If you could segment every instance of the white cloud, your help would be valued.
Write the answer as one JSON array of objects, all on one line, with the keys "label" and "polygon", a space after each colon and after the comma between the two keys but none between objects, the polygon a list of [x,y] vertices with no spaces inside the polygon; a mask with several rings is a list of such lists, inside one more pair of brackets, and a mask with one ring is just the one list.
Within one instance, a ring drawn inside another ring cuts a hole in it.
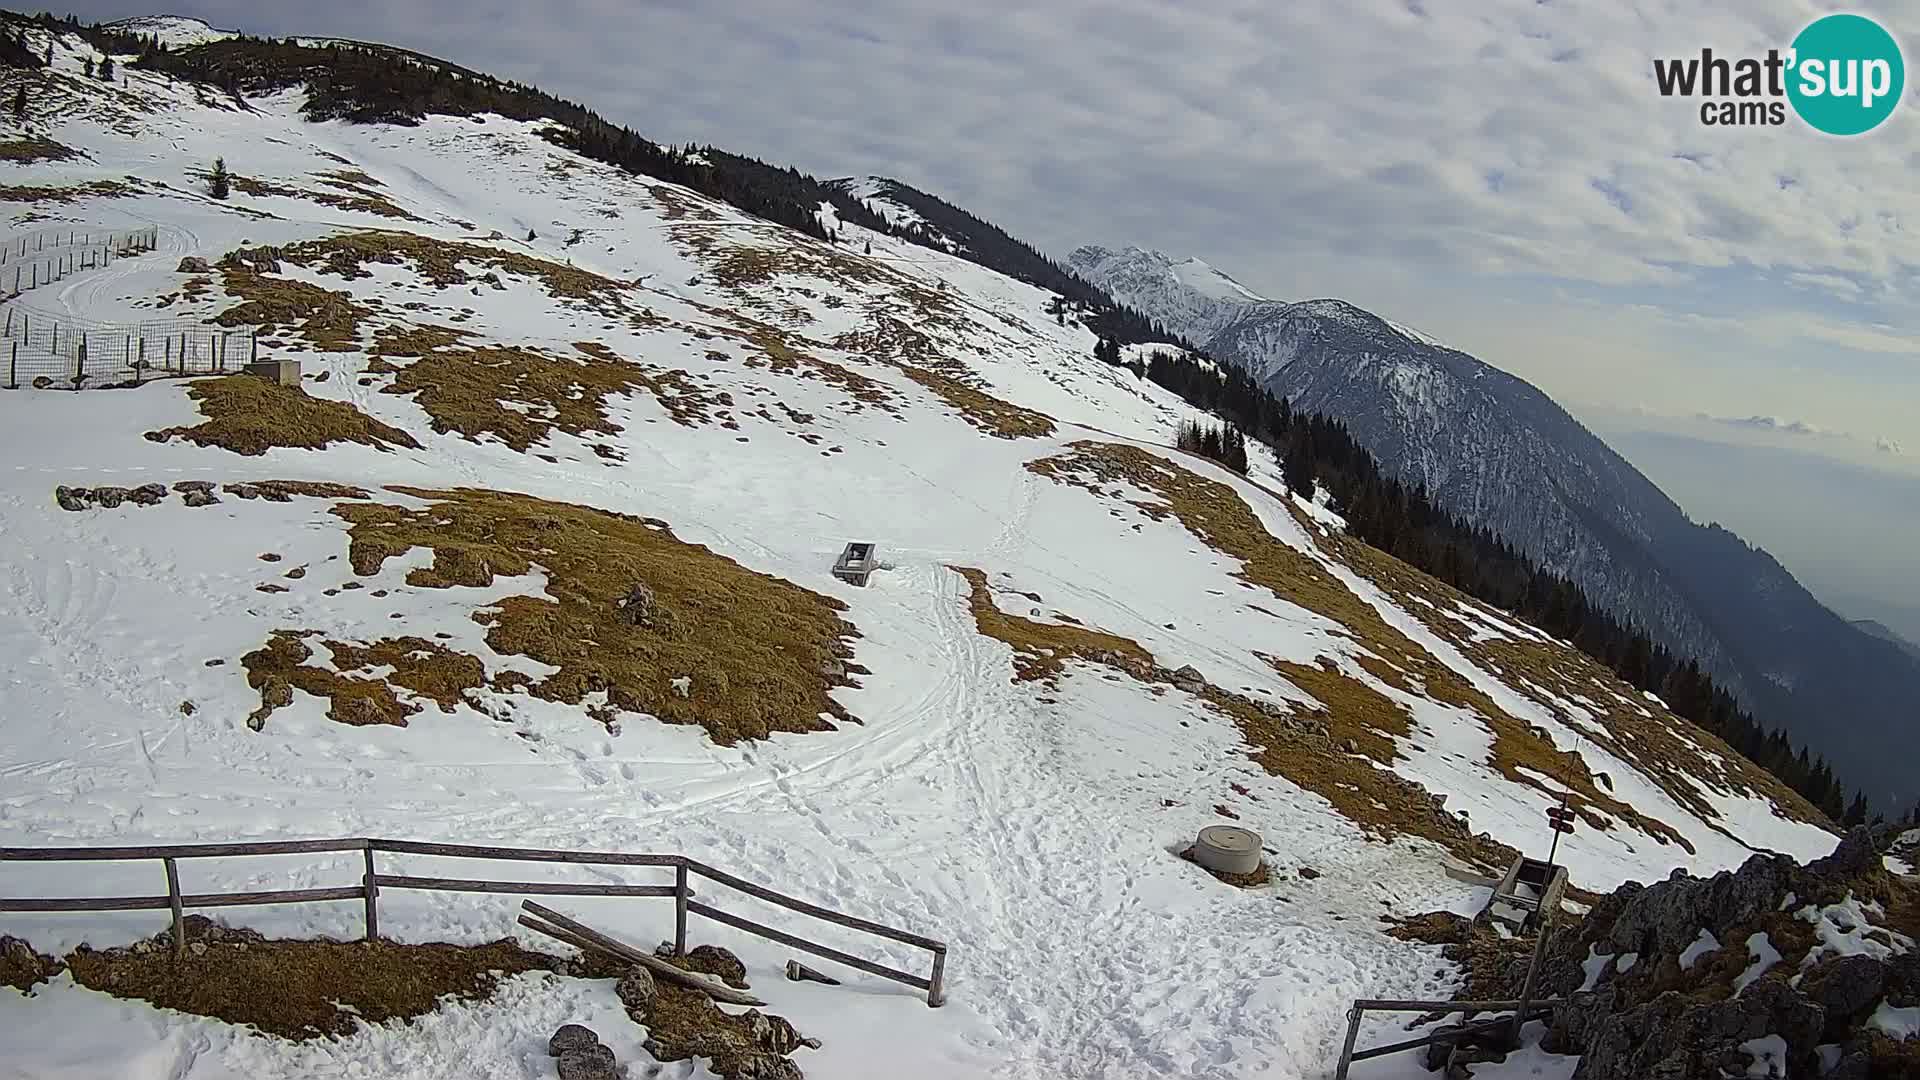
[{"label": "white cloud", "polygon": [[1696,418],[1719,424],[1798,436],[1818,435],[1848,437],[1845,433],[1829,431],[1801,420],[1791,420],[1775,416],[1757,415],[1742,417],[1730,417],[1716,416],[1703,412],[1696,414]]}]

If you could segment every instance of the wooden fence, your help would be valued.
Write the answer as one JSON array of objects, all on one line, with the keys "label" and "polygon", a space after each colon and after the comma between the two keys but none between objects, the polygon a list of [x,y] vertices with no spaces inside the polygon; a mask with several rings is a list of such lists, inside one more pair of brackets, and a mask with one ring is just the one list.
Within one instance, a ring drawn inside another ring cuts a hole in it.
[{"label": "wooden fence", "polygon": [[[163,895],[110,897],[0,898],[0,912],[171,910],[175,955],[185,950],[184,910],[192,908],[288,904],[359,899],[364,903],[367,939],[379,937],[377,900],[383,888],[519,894],[673,898],[675,902],[675,949],[684,955],[690,913],[924,991],[929,1007],[942,1005],[946,944],[933,939],[838,912],[760,886],[682,855],[530,849],[363,838],[352,839],[112,847],[0,848],[0,862],[156,860],[162,862],[168,891]],[[364,855],[364,869],[357,886],[184,895],[179,884],[178,861],[186,859],[358,851]],[[695,875],[763,901],[840,926],[930,951],[932,968],[926,977],[891,968],[736,915],[694,898],[689,879]],[[376,852],[489,860],[672,868],[673,885],[634,885],[441,878],[379,873]]]}]

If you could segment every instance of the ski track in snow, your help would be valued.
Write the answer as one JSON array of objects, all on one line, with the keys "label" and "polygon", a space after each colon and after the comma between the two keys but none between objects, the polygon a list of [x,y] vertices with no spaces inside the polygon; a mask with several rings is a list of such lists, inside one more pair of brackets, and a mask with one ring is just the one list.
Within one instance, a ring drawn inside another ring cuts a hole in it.
[{"label": "ski track in snow", "polygon": [[[418,403],[360,384],[365,355],[303,353],[309,394],[350,404],[421,439],[422,450],[273,451],[259,458],[140,437],[198,417],[176,382],[114,392],[0,394],[0,688],[0,843],[31,845],[369,835],[549,847],[681,852],[808,900],[947,941],[948,1005],[933,1011],[900,986],[844,971],[838,988],[783,981],[784,948],[697,920],[692,937],[736,949],[771,1009],[826,1044],[797,1058],[810,1077],[1210,1078],[1327,1076],[1354,996],[1446,997],[1459,978],[1437,949],[1385,937],[1378,915],[1476,909],[1486,892],[1446,878],[1443,853],[1423,840],[1371,840],[1318,797],[1258,768],[1234,726],[1181,694],[1159,695],[1108,669],[1070,663],[1057,685],[1013,682],[1009,648],[976,632],[961,564],[985,570],[1009,612],[1026,612],[1009,582],[1089,626],[1133,638],[1169,667],[1192,662],[1222,687],[1305,699],[1249,650],[1308,660],[1353,652],[1331,621],[1237,582],[1237,568],[1178,525],[1035,475],[1023,466],[1084,437],[1158,447],[1195,411],[1162,390],[1090,361],[1093,334],[1044,316],[1045,294],[949,256],[844,225],[848,240],[913,280],[948,282],[980,327],[969,362],[992,392],[1053,415],[1062,429],[1047,440],[988,439],[891,369],[839,356],[901,397],[906,419],[855,409],[830,385],[701,359],[710,346],[676,331],[633,332],[518,281],[478,302],[383,264],[359,282],[286,271],[356,295],[430,304],[422,323],[471,306],[475,336],[555,349],[588,337],[650,364],[701,371],[736,397],[741,432],[677,426],[648,395],[609,403],[625,463],[614,469],[564,433],[529,454],[432,432]],[[259,700],[237,661],[276,628],[307,627],[356,639],[439,632],[494,671],[539,665],[492,652],[470,614],[503,597],[542,591],[545,571],[478,589],[415,589],[404,579],[428,554],[391,558],[358,592],[322,593],[349,576],[343,527],[320,499],[62,512],[51,487],[195,479],[494,487],[668,520],[678,537],[847,602],[866,676],[838,696],[864,723],[725,749],[694,729],[629,716],[611,733],[572,708],[520,695],[497,697],[507,720],[427,706],[404,729],[343,727],[303,692],[256,734],[243,721]],[[165,103],[131,142],[76,119],[51,133],[93,159],[28,168],[47,183],[134,172],[172,187],[62,210],[97,228],[159,227],[159,248],[31,293],[23,302],[106,323],[154,317],[135,302],[178,287],[177,260],[396,222],[279,197],[216,203],[192,193],[193,171],[223,152],[248,174],[306,187],[321,170],[363,168],[423,223],[403,227],[451,240],[500,228],[500,246],[635,281],[648,306],[698,326],[701,305],[734,305],[679,248],[648,185],[587,162],[558,182],[546,166],[567,157],[520,122],[433,117],[415,130],[304,123],[292,93],[255,100],[252,114],[199,108],[189,90],[136,74],[135,89]],[[140,1080],[297,1076],[550,1075],[543,1039],[561,1019],[591,1018],[627,1062],[646,1059],[605,984],[513,979],[497,998],[322,1044],[292,1045],[92,993],[59,979],[30,998],[0,990],[0,1076],[118,1075]],[[511,897],[393,892],[381,896],[382,930],[403,940],[488,940],[514,931]],[[1435,790],[1475,793],[1475,824],[1516,845],[1534,841],[1542,795],[1501,781],[1480,762],[1421,752],[1401,767]],[[1175,857],[1219,802],[1265,835],[1277,880],[1264,890],[1232,890]],[[320,887],[357,879],[357,855],[186,862],[187,890]],[[1745,854],[1721,841],[1691,862],[1624,829],[1620,837],[1573,836],[1562,850],[1601,886]],[[7,896],[154,893],[152,864],[0,864]],[[9,916],[6,927],[47,950],[132,941],[165,920],[132,914]],[[912,971],[926,971],[924,952],[815,924],[713,885],[719,906]],[[657,882],[656,871],[393,857],[385,872]],[[269,933],[358,935],[358,906],[316,904],[221,913]],[[644,945],[665,935],[672,909],[658,902],[568,898],[565,909]],[[1312,540],[1267,492],[1165,450],[1164,454],[1239,491],[1280,541],[1313,550]],[[824,572],[845,539],[874,538],[894,568],[853,589]],[[1443,749],[1484,755],[1485,732],[1468,713],[1424,706],[1418,721]],[[746,415],[766,389],[846,452],[826,461],[789,431]],[[1349,571],[1332,566],[1365,599],[1453,667],[1472,667]],[[1530,1049],[1485,1076],[1567,1076],[1571,1063]],[[1575,737],[1483,671],[1468,676],[1569,744]],[[1785,825],[1753,836],[1780,850],[1817,854],[1821,839]],[[1766,804],[1715,796],[1741,830],[1771,828]],[[807,301],[819,339],[858,325],[853,311]],[[767,228],[719,206],[701,231],[763,237]],[[1406,1057],[1355,1069],[1356,1080],[1415,1076]],[[597,242],[569,250],[548,235],[578,226]],[[1401,1034],[1392,1018],[1370,1017],[1363,1042]],[[682,1063],[659,1075],[692,1080],[706,1069]]]}]

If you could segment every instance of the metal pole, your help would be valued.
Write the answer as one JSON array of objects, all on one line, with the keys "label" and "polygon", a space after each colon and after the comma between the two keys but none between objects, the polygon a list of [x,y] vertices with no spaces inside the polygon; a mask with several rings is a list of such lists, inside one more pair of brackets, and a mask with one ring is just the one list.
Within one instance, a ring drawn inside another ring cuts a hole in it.
[{"label": "metal pole", "polygon": [[19,343],[16,341],[12,343],[10,360],[8,389],[18,389],[17,370],[17,358]]},{"label": "metal pole", "polygon": [[366,941],[376,940],[378,936],[378,929],[376,903],[378,891],[373,850],[369,842],[363,848],[365,863],[364,883],[365,903]]},{"label": "metal pole", "polygon": [[676,901],[676,921],[675,940],[676,956],[685,956],[687,952],[686,937],[688,890],[688,872],[685,863],[676,865],[675,897]]},{"label": "metal pole", "polygon": [[1348,1010],[1348,1028],[1342,1052],[1334,1074],[1335,1080],[1347,1080],[1351,1057],[1356,1044],[1363,1011],[1357,1004]]},{"label": "metal pole", "polygon": [[163,859],[167,879],[172,921],[173,942],[175,959],[180,960],[184,958],[186,951],[182,898],[178,877],[176,860],[170,856]]},{"label": "metal pole", "polygon": [[1543,921],[1520,993],[1511,1029],[1511,1041],[1513,1046],[1518,1047],[1520,1043],[1521,1029],[1524,1023],[1537,972],[1546,944],[1552,932],[1556,910],[1550,908],[1542,913]]}]

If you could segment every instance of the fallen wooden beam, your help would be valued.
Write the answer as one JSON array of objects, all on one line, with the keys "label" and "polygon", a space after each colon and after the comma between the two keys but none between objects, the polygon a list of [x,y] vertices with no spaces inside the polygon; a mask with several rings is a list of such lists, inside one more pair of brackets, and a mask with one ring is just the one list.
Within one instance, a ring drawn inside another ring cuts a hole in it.
[{"label": "fallen wooden beam", "polygon": [[[746,993],[680,968],[592,929],[531,900],[523,900],[523,909],[538,918],[529,919],[525,914],[519,919],[521,925],[582,948],[586,948],[644,967],[657,976],[704,993],[716,1001],[745,1006],[765,1006],[765,1002]],[[564,933],[555,934],[556,929]]]}]

